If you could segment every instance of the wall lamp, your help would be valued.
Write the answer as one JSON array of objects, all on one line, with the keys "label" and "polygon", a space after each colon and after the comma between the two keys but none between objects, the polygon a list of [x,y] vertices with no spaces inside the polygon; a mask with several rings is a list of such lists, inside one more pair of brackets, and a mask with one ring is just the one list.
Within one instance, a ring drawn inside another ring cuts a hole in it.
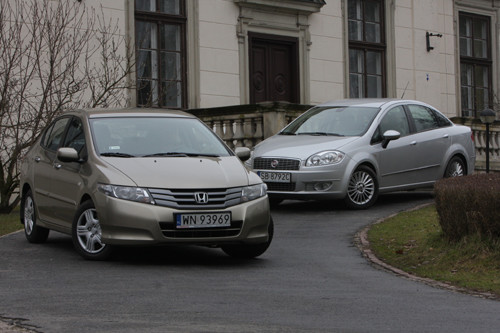
[{"label": "wall lamp", "polygon": [[485,109],[480,113],[479,117],[482,123],[486,124],[486,173],[489,173],[489,153],[490,147],[489,143],[490,139],[489,131],[489,127],[495,120],[496,116],[494,111],[490,109]]},{"label": "wall lamp", "polygon": [[427,52],[434,49],[435,48],[430,45],[430,37],[438,37],[440,38],[444,35],[440,34],[437,34],[426,32],[426,42]]}]

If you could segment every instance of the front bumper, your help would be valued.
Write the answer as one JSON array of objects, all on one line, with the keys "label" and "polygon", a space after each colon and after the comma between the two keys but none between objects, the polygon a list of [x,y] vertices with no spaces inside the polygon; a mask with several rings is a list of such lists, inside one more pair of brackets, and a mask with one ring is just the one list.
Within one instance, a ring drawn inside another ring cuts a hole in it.
[{"label": "front bumper", "polygon": [[[346,194],[347,184],[349,178],[346,174],[346,169],[342,166],[338,165],[336,166],[331,166],[308,168],[304,168],[300,170],[288,171],[274,171],[277,172],[285,172],[291,174],[291,183],[280,183],[266,182],[268,189],[268,195],[272,198],[306,200],[337,199],[344,198]],[[259,171],[269,172],[272,170],[253,170],[259,173]]]},{"label": "front bumper", "polygon": [[[139,203],[113,198],[99,193],[96,202],[96,208],[102,231],[102,241],[107,244],[116,245],[147,245],[177,243],[214,245],[236,243],[265,243],[268,239],[268,228],[270,221],[269,203],[267,196],[248,202],[223,209],[209,210],[189,210],[183,211],[175,209],[148,204]],[[215,228],[193,229],[188,233],[176,233],[174,213],[187,213],[212,212],[230,211],[232,218],[231,232],[224,232],[225,228]]]}]

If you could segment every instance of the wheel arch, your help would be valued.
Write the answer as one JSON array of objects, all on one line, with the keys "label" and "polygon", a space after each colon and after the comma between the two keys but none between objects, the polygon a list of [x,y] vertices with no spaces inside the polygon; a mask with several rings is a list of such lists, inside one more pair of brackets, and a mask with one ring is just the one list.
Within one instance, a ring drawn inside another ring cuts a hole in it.
[{"label": "wheel arch", "polygon": [[447,160],[448,161],[444,164],[444,168],[441,173],[443,177],[445,177],[448,166],[451,160],[456,157],[460,159],[462,162],[465,169],[465,170],[464,174],[467,175],[469,174],[469,165],[468,165],[466,157],[460,152],[456,152],[450,156]]},{"label": "wheel arch", "polygon": [[84,194],[83,194],[79,203],[79,205],[80,205],[87,201],[91,201],[94,202],[94,201],[91,196],[87,193],[86,193]]},{"label": "wheel arch", "polygon": [[19,216],[20,218],[20,223],[24,225],[24,204],[26,196],[26,193],[31,190],[31,186],[27,183],[24,183],[21,189],[20,207],[21,207]]}]

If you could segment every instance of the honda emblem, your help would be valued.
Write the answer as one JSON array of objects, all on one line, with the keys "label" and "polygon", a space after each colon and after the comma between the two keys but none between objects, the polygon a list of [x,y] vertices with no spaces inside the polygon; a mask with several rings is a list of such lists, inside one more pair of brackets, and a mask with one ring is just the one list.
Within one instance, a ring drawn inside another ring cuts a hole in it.
[{"label": "honda emblem", "polygon": [[204,192],[197,192],[194,194],[195,200],[198,204],[204,204],[208,203],[208,193]]}]

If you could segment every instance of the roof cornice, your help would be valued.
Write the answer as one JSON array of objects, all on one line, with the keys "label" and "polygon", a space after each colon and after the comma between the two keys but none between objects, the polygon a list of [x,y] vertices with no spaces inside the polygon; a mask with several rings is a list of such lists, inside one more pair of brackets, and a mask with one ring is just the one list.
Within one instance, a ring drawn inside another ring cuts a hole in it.
[{"label": "roof cornice", "polygon": [[324,0],[234,0],[240,7],[244,7],[257,9],[264,10],[276,11],[293,13],[309,15],[316,12],[319,12],[326,3]]}]

